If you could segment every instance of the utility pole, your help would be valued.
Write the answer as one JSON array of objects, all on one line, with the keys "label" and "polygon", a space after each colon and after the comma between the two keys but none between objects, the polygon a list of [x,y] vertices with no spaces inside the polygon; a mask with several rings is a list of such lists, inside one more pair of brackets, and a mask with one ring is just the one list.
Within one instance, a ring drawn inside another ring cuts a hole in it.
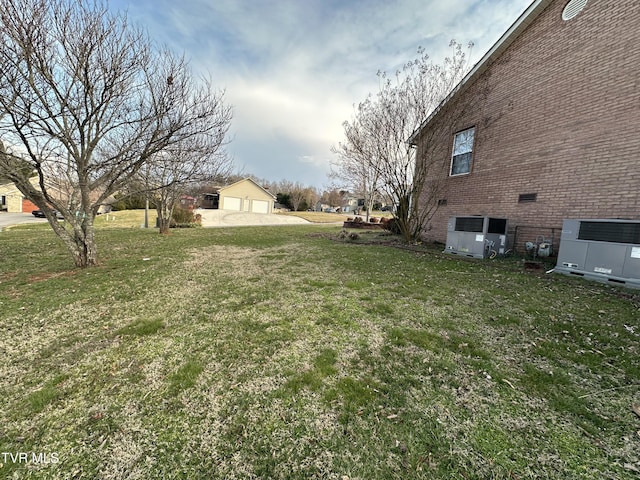
[{"label": "utility pole", "polygon": [[144,228],[147,229],[149,228],[148,218],[149,210],[149,205],[148,192],[145,196],[145,209],[144,224]]}]

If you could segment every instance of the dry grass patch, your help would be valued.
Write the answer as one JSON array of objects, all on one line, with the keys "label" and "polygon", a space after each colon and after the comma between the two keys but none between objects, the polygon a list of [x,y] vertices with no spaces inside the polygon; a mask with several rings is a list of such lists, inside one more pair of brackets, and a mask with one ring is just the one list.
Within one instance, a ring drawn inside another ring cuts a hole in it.
[{"label": "dry grass patch", "polygon": [[317,212],[286,212],[278,214],[282,215],[286,215],[299,217],[313,223],[340,223],[345,221],[347,217],[345,215],[337,213]]},{"label": "dry grass patch", "polygon": [[0,430],[2,451],[56,452],[61,460],[56,465],[7,463],[1,469],[10,478],[368,478],[482,479],[487,478],[635,478],[640,468],[640,421],[630,407],[640,403],[638,349],[640,312],[635,294],[568,278],[526,274],[517,263],[468,261],[447,257],[425,247],[416,252],[383,245],[335,242],[339,227],[314,226],[179,231],[167,238],[137,229],[104,229],[100,234],[105,250],[103,266],[71,275],[55,248],[45,261],[28,251],[43,251],[52,238],[29,235],[36,244],[20,251],[24,239],[19,229],[1,233],[0,253],[8,260],[0,291],[3,361],[0,365],[0,413],[5,421]]}]

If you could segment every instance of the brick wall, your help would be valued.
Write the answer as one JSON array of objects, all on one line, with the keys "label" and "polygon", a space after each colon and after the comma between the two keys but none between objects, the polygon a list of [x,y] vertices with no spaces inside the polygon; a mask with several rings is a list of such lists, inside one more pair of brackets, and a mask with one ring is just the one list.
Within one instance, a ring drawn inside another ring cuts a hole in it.
[{"label": "brick wall", "polygon": [[34,210],[40,209],[39,208],[39,207],[29,200],[23,198],[21,204],[21,212],[26,213],[30,213]]},{"label": "brick wall", "polygon": [[[558,0],[551,3],[468,90],[452,100],[449,111],[464,113],[439,114],[420,135],[418,155],[436,159],[442,166],[439,199],[447,201],[437,211],[425,236],[433,240],[445,242],[447,221],[450,216],[483,215],[508,218],[511,228],[528,225],[560,229],[563,218],[623,218],[640,219],[640,66],[640,3],[636,0],[602,0],[589,2],[583,11],[570,21],[563,21],[561,15],[567,0]],[[471,174],[454,177],[448,175],[454,133],[472,126],[476,128]],[[518,203],[519,195],[536,193],[535,202]],[[427,146],[426,140],[438,128],[443,133]]]}]

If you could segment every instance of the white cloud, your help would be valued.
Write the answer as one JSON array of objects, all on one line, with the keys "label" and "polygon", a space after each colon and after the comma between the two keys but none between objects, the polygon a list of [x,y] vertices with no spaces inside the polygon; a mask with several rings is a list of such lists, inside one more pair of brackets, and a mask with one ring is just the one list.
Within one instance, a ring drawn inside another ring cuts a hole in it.
[{"label": "white cloud", "polygon": [[[435,61],[440,61],[450,53],[449,42],[453,37],[464,44],[472,40],[475,44],[472,60],[477,61],[528,5],[529,0],[383,0],[309,0],[302,2],[295,0],[183,0],[179,2],[164,0],[140,0],[129,4],[130,17],[147,27],[152,37],[186,53],[195,68],[210,72],[215,82],[226,89],[226,98],[234,107],[233,131],[236,136],[229,149],[244,172],[275,179],[285,178],[319,186],[325,184],[331,156],[330,147],[342,140],[342,121],[352,118],[353,106],[379,87],[376,72],[380,69],[391,72],[416,56],[417,47],[423,46]],[[116,0],[112,8],[124,5],[128,0]]]}]

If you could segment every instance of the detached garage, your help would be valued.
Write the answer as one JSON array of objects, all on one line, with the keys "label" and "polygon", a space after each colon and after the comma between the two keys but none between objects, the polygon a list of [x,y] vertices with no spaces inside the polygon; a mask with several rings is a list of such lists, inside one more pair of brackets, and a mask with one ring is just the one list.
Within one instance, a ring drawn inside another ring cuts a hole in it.
[{"label": "detached garage", "polygon": [[222,209],[227,210],[238,211],[242,211],[242,199],[235,197],[227,196],[222,198]]},{"label": "detached garage", "polygon": [[227,186],[219,188],[216,193],[206,194],[202,206],[205,208],[220,208],[225,210],[267,214],[273,213],[273,207],[275,200],[275,196],[263,188],[250,178],[246,178]]},{"label": "detached garage", "polygon": [[251,211],[255,213],[270,213],[269,209],[269,205],[273,205],[273,202],[269,202],[260,200],[257,200],[253,199],[251,205]]}]

